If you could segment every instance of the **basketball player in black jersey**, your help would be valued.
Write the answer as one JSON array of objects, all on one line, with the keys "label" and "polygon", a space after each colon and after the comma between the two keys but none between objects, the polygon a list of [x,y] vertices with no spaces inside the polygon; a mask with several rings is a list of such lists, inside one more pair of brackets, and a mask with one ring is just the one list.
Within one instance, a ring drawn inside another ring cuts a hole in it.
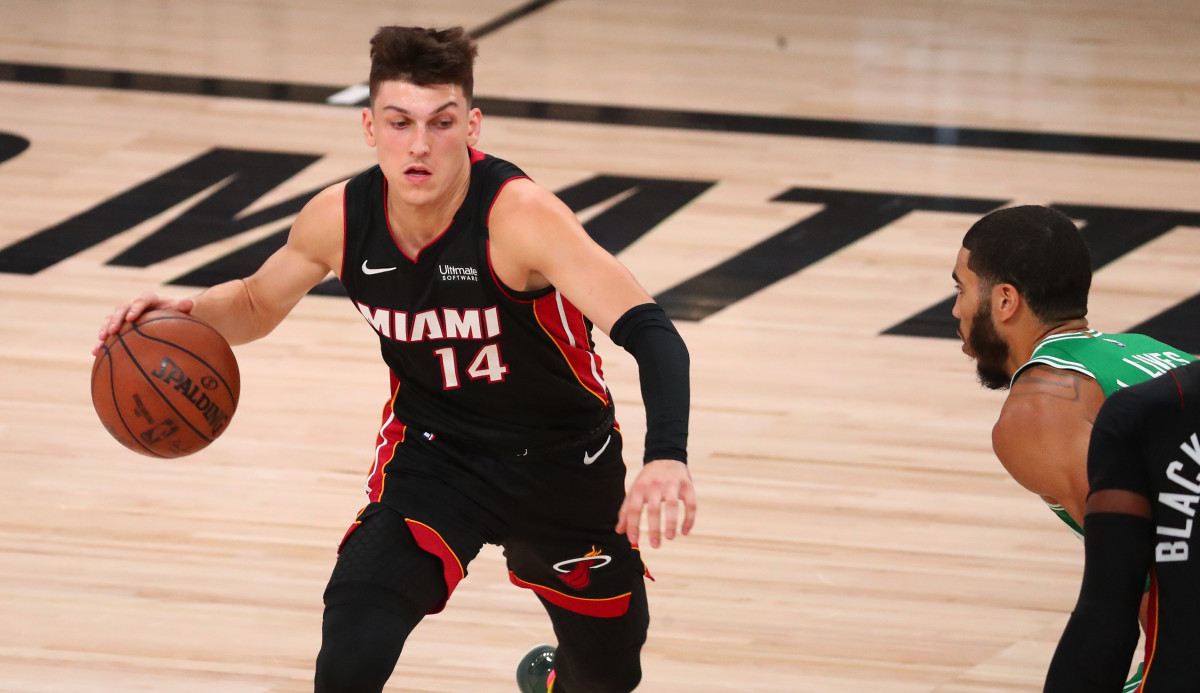
[{"label": "basketball player in black jersey", "polygon": [[1045,685],[1047,693],[1120,691],[1138,640],[1138,609],[1148,571],[1151,576],[1144,678],[1140,691],[1147,693],[1193,693],[1200,689],[1200,557],[1193,539],[1196,509],[1200,504],[1200,361],[1168,371],[1166,375],[1114,393],[1103,405],[1093,428],[1088,455],[1089,492],[1085,520],[1085,567],[1080,596],[1054,656]]},{"label": "basketball player in black jersey", "polygon": [[[640,656],[648,625],[643,566],[637,546],[643,509],[651,546],[691,530],[697,508],[686,457],[689,386],[687,349],[667,316],[617,260],[590,239],[567,206],[512,165],[477,151],[482,114],[471,106],[474,44],[459,27],[445,31],[385,26],[371,40],[370,106],[361,112],[365,139],[377,152],[379,165],[318,194],[300,211],[286,243],[250,277],[212,287],[191,299],[173,300],[147,293],[117,309],[102,325],[101,340],[146,311],[163,307],[192,312],[237,345],[265,336],[331,270],[340,277],[356,309],[377,333],[392,378],[368,483],[369,502],[348,531],[324,596],[323,638],[315,674],[317,693],[380,691],[392,672],[407,636],[424,615],[440,611],[484,542],[503,546],[512,583],[535,592],[550,616],[559,646],[531,651],[517,673],[519,686],[528,693],[621,693],[635,689],[641,677]],[[626,493],[621,436],[590,333],[593,324],[633,354],[638,363],[647,417],[645,464]]]}]

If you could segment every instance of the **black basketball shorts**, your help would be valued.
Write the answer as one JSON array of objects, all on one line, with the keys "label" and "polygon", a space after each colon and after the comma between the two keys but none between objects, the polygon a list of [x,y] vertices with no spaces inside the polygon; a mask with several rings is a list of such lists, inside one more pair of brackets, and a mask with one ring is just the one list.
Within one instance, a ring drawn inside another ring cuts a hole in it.
[{"label": "black basketball shorts", "polygon": [[[485,543],[502,545],[512,583],[533,591],[552,604],[583,615],[608,618],[625,615],[638,582],[649,576],[636,547],[614,529],[625,494],[625,475],[620,430],[615,426],[576,446],[545,454],[503,454],[479,451],[411,428],[392,426],[390,438],[384,437],[368,483],[369,504],[346,534],[347,538],[366,517],[386,506],[402,514],[420,548],[442,559],[447,597],[467,574],[467,567]],[[428,613],[442,611],[443,603]]]}]

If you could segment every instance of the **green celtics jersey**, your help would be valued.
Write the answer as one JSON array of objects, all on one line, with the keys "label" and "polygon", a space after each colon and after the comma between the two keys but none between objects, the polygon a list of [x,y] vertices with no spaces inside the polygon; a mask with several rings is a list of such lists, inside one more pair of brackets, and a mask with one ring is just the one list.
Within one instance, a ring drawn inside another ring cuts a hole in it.
[{"label": "green celtics jersey", "polygon": [[1076,371],[1093,378],[1101,387],[1106,397],[1120,389],[1159,376],[1171,369],[1197,360],[1193,355],[1143,335],[1129,333],[1108,335],[1095,330],[1056,334],[1046,337],[1036,346],[1030,359],[1013,374],[1012,383],[1027,369],[1039,363],[1058,369]]},{"label": "green celtics jersey", "polygon": [[[1106,398],[1119,389],[1157,377],[1176,367],[1197,360],[1193,355],[1141,334],[1105,334],[1095,330],[1086,330],[1077,332],[1055,334],[1045,338],[1036,346],[1030,359],[1014,373],[1011,383],[1015,383],[1022,372],[1037,364],[1045,365],[1058,369],[1075,371],[1091,377],[1100,385]],[[1060,505],[1050,505],[1051,510],[1082,539],[1083,530]]]}]

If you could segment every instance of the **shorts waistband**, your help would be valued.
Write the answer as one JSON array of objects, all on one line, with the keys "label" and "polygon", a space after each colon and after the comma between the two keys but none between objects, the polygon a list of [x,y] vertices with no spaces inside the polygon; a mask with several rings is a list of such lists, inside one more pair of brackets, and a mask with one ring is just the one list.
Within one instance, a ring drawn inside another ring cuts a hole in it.
[{"label": "shorts waistband", "polygon": [[615,409],[610,405],[605,410],[599,421],[585,432],[560,439],[523,446],[499,446],[472,439],[436,432],[422,431],[421,435],[429,441],[441,439],[452,444],[477,452],[514,457],[538,457],[560,452],[581,446],[591,441],[612,428],[615,423]]}]

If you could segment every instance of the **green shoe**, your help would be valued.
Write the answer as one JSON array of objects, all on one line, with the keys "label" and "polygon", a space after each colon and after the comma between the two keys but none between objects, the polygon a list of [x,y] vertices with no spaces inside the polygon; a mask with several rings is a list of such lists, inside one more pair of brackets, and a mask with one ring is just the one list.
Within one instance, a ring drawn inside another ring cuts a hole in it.
[{"label": "green shoe", "polygon": [[521,693],[547,693],[549,689],[549,682],[552,678],[555,652],[555,648],[548,645],[539,645],[528,652],[522,659],[518,666],[516,673],[516,681]]}]

